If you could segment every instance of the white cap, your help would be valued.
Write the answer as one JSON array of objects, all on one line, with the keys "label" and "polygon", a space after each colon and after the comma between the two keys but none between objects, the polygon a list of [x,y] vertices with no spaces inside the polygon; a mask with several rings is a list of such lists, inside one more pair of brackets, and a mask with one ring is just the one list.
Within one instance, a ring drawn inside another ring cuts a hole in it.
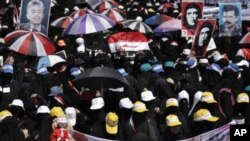
[{"label": "white cap", "polygon": [[84,39],[82,37],[78,37],[76,40],[76,43],[79,44],[83,44],[84,43]]},{"label": "white cap", "polygon": [[77,52],[80,53],[84,53],[85,51],[85,47],[83,43],[82,46],[81,44],[78,48],[77,46]]},{"label": "white cap", "polygon": [[91,102],[91,106],[90,109],[93,110],[102,109],[100,108],[104,107],[104,101],[102,97],[96,97],[98,98],[93,98]]},{"label": "white cap", "polygon": [[119,106],[121,108],[132,109],[133,108],[133,104],[129,98],[128,97],[120,99]]},{"label": "white cap", "polygon": [[73,126],[76,124],[76,111],[74,107],[68,107],[65,109],[65,113],[67,116],[70,124]]},{"label": "white cap", "polygon": [[142,17],[141,16],[137,16],[136,19],[138,21],[142,21]]},{"label": "white cap", "polygon": [[79,8],[78,6],[74,6],[73,9],[74,10],[76,11],[80,9]]},{"label": "white cap", "polygon": [[49,110],[48,106],[44,105],[43,105],[39,106],[39,108],[37,110],[37,115],[39,113],[43,114],[46,113],[50,114],[50,108]]},{"label": "white cap", "polygon": [[183,90],[179,92],[178,95],[178,101],[180,101],[182,99],[187,99],[188,103],[189,101],[189,95],[187,91],[185,90]]},{"label": "white cap", "polygon": [[23,110],[24,108],[24,104],[22,100],[18,99],[14,99],[11,104],[8,105],[11,106],[17,106],[22,108]]},{"label": "white cap", "polygon": [[184,48],[181,54],[187,55],[191,54],[191,50],[186,48],[185,50]]},{"label": "white cap", "polygon": [[152,92],[148,90],[144,91],[141,93],[141,100],[145,102],[150,101],[155,99],[155,97],[154,97]]},{"label": "white cap", "polygon": [[198,91],[194,94],[194,98],[192,107],[190,111],[189,112],[189,116],[190,116],[195,107],[200,100],[201,102],[201,98],[203,93],[202,91]]}]

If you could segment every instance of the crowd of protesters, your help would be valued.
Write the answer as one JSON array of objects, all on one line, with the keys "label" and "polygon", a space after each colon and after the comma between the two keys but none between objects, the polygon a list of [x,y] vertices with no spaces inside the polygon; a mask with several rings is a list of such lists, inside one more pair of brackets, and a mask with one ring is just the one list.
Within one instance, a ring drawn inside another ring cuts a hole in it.
[{"label": "crowd of protesters", "polygon": [[[73,133],[76,131],[106,139],[131,141],[144,140],[155,141],[178,140],[196,136],[226,124],[235,119],[238,124],[250,124],[250,108],[249,104],[250,82],[249,61],[241,55],[237,55],[237,50],[241,47],[237,44],[241,37],[218,37],[215,30],[214,38],[217,48],[207,52],[205,56],[197,58],[192,56],[191,47],[193,41],[183,37],[177,32],[170,33],[163,36],[145,35],[151,40],[149,44],[150,50],[136,51],[133,58],[126,56],[126,52],[121,52],[115,55],[105,51],[108,46],[106,39],[110,34],[121,31],[129,31],[120,26],[116,26],[107,34],[99,33],[94,35],[78,36],[61,36],[62,30],[50,27],[48,36],[55,42],[57,51],[66,50],[67,62],[53,67],[45,67],[34,71],[33,66],[38,57],[27,56],[5,49],[0,50],[4,62],[0,74],[0,141],[31,141],[86,140],[78,137]],[[116,69],[130,82],[129,86],[116,89],[93,90],[88,88],[74,86],[73,80],[86,70],[97,66],[111,67]],[[127,13],[129,20],[140,16],[144,19],[157,13],[157,7],[166,1],[162,0],[122,0],[118,1]],[[51,11],[50,22],[65,15],[76,8],[91,7],[86,4],[76,5],[73,1],[63,0],[57,0]],[[1,30],[2,39],[6,34],[15,30],[12,18],[12,9],[10,5],[20,6],[20,1],[14,0],[8,3],[2,0],[0,5],[9,9],[2,17],[2,25],[8,25],[8,28]],[[181,3],[175,3],[174,7],[162,12],[176,18],[181,10]],[[246,23],[243,22],[243,35],[247,32]],[[86,49],[78,46],[84,45]]]}]

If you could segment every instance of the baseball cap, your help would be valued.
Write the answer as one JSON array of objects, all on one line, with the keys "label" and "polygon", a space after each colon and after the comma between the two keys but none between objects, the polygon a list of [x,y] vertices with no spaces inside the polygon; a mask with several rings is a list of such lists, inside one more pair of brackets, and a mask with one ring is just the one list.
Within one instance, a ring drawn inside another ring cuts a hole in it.
[{"label": "baseball cap", "polygon": [[73,126],[76,124],[76,113],[77,115],[76,110],[74,107],[67,107],[65,110],[65,114],[67,115],[69,123]]},{"label": "baseball cap", "polygon": [[156,73],[164,72],[162,65],[163,64],[156,64],[152,66],[152,70]]},{"label": "baseball cap", "polygon": [[166,116],[166,122],[167,126],[173,127],[171,126],[177,126],[182,124],[182,122],[180,122],[178,116],[174,114],[168,114],[170,115]]},{"label": "baseball cap", "polygon": [[6,73],[12,73],[13,75],[13,66],[9,64],[5,64],[3,67],[3,72]]},{"label": "baseball cap", "polygon": [[183,90],[179,92],[178,95],[178,101],[180,101],[182,99],[187,99],[188,103],[189,101],[189,95],[187,91],[185,90]]},{"label": "baseball cap", "polygon": [[191,54],[191,50],[187,48],[183,49],[183,50],[181,54],[182,55],[190,55]]},{"label": "baseball cap", "polygon": [[136,112],[140,113],[148,111],[148,109],[147,109],[145,104],[144,103],[140,101],[136,101],[133,106],[133,111]]},{"label": "baseball cap", "polygon": [[77,76],[80,74],[81,74],[81,70],[77,67],[73,67],[70,69],[70,73],[71,75],[76,77]]},{"label": "baseball cap", "polygon": [[102,97],[96,97],[98,98],[93,98],[91,101],[91,105],[90,109],[93,110],[102,109],[100,108],[104,107],[105,103]]},{"label": "baseball cap", "polygon": [[9,103],[9,107],[14,106],[21,107],[24,111],[24,104],[22,100],[18,99],[14,99],[10,105]]},{"label": "baseball cap", "polygon": [[210,111],[206,109],[200,109],[196,112],[195,112],[193,117],[194,121],[204,121],[215,122],[220,118],[211,115]]},{"label": "baseball cap", "polygon": [[141,94],[141,100],[145,102],[150,101],[155,99],[155,97],[153,95],[152,91],[146,90],[147,91],[143,91]]},{"label": "baseball cap", "polygon": [[179,106],[178,102],[176,98],[170,98],[166,100],[166,108],[171,107],[171,106],[178,107]]},{"label": "baseball cap", "polygon": [[52,108],[50,112],[50,116],[52,117],[56,116],[57,117],[64,116],[65,115],[61,107],[56,106]]},{"label": "baseball cap", "polygon": [[129,75],[128,74],[125,70],[124,68],[119,68],[118,70],[122,75],[123,76],[125,77]]},{"label": "baseball cap", "polygon": [[4,110],[0,112],[0,122],[5,118],[9,116],[12,116],[11,112],[8,111],[8,110]]},{"label": "baseball cap", "polygon": [[151,70],[152,68],[152,67],[149,63],[145,63],[141,65],[140,68],[141,72],[146,72]]},{"label": "baseball cap", "polygon": [[120,108],[124,108],[129,109],[133,108],[133,104],[129,98],[127,97],[120,99],[119,106]]},{"label": "baseball cap", "polygon": [[50,94],[47,96],[56,96],[60,94],[63,94],[63,90],[62,87],[58,86],[54,86],[50,88]]},{"label": "baseball cap", "polygon": [[165,67],[174,68],[175,67],[175,63],[172,61],[166,61],[164,64]]},{"label": "baseball cap", "polygon": [[249,103],[249,97],[247,93],[240,93],[237,97],[236,99],[237,103]]},{"label": "baseball cap", "polygon": [[42,114],[46,113],[50,114],[50,108],[49,110],[48,106],[44,105],[40,105],[42,106],[39,106],[37,110],[37,114],[41,113]]},{"label": "baseball cap", "polygon": [[107,133],[112,134],[116,134],[118,131],[118,122],[119,118],[116,113],[110,112],[106,115],[106,129]]},{"label": "baseball cap", "polygon": [[57,41],[57,45],[60,46],[66,46],[66,44],[64,40],[61,39]]},{"label": "baseball cap", "polygon": [[211,92],[207,91],[206,91],[202,93],[201,100],[202,102],[211,103],[217,103],[217,102],[214,98],[213,94]]}]

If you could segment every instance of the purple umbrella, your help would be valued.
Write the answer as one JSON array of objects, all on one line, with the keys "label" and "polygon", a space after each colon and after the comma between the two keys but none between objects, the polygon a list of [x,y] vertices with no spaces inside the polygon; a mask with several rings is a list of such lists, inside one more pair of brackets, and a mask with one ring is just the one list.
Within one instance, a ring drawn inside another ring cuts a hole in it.
[{"label": "purple umbrella", "polygon": [[108,29],[114,26],[115,24],[115,22],[113,20],[106,16],[105,15],[97,14],[96,13],[92,14],[88,13],[83,16],[81,16],[73,20],[67,28],[65,29],[63,34],[76,35],[86,34],[93,33],[105,30],[106,29]]}]

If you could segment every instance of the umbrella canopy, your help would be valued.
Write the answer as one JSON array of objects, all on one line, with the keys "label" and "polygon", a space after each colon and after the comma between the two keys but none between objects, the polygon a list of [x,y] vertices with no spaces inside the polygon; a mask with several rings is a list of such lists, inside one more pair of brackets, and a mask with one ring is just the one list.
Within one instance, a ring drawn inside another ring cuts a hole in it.
[{"label": "umbrella canopy", "polygon": [[70,24],[65,30],[63,34],[76,35],[86,34],[93,33],[105,30],[106,29],[108,29],[114,26],[115,24],[115,22],[113,20],[106,16],[99,14],[87,14],[85,15],[80,17],[73,20]]},{"label": "umbrella canopy", "polygon": [[74,18],[74,19],[79,17],[82,16],[83,16],[88,13],[90,14],[94,14],[95,12],[89,9],[85,8],[84,9],[80,9],[75,11],[70,14],[70,17]]},{"label": "umbrella canopy", "polygon": [[171,10],[172,6],[170,3],[163,3],[163,4],[159,6],[157,10],[164,13],[165,12],[169,11],[170,8]]},{"label": "umbrella canopy", "polygon": [[122,22],[123,26],[126,27],[131,28],[129,29],[133,30],[143,33],[149,33],[153,32],[152,30],[146,23],[142,22],[142,19],[137,17],[136,20],[132,19],[127,20]]},{"label": "umbrella canopy", "polygon": [[165,15],[160,14],[152,16],[145,20],[145,23],[149,25],[156,26],[157,26],[164,22],[168,21],[172,19],[172,17]]},{"label": "umbrella canopy", "polygon": [[250,44],[250,32],[248,32],[248,33],[244,35],[242,39],[240,40],[239,44]]},{"label": "umbrella canopy", "polygon": [[74,19],[68,16],[64,16],[66,17],[62,17],[57,19],[51,23],[51,26],[62,28],[66,28],[73,20]]},{"label": "umbrella canopy", "polygon": [[110,8],[112,9],[107,9],[100,13],[110,18],[114,21],[117,22],[124,21],[125,20],[127,16],[125,12],[117,8]]},{"label": "umbrella canopy", "polygon": [[34,64],[35,67],[32,67],[36,70],[38,70],[45,67],[52,67],[60,63],[66,63],[66,60],[61,57],[57,55],[47,55],[49,56],[44,56],[40,58],[39,57],[37,62],[36,60]]},{"label": "umbrella canopy", "polygon": [[88,88],[92,90],[101,90],[107,88],[116,88],[130,85],[126,78],[122,76],[120,72],[113,68],[107,67],[94,67],[96,68],[91,68],[86,70],[76,78],[73,81],[76,87],[83,87]]},{"label": "umbrella canopy", "polygon": [[155,34],[156,33],[160,33],[174,31],[181,30],[181,20],[177,19],[174,19],[167,21],[161,24],[157,27],[154,29]]},{"label": "umbrella canopy", "polygon": [[98,4],[93,5],[93,9],[95,9],[100,12],[104,11],[104,10],[116,7],[120,6],[119,5],[116,1],[112,0],[103,0],[97,3]]},{"label": "umbrella canopy", "polygon": [[44,56],[49,55],[54,53],[56,49],[55,48],[53,42],[45,35],[39,32],[28,31],[24,30],[17,30],[6,35],[4,39],[6,44],[9,46],[9,49],[14,51],[25,55],[36,56]]}]

